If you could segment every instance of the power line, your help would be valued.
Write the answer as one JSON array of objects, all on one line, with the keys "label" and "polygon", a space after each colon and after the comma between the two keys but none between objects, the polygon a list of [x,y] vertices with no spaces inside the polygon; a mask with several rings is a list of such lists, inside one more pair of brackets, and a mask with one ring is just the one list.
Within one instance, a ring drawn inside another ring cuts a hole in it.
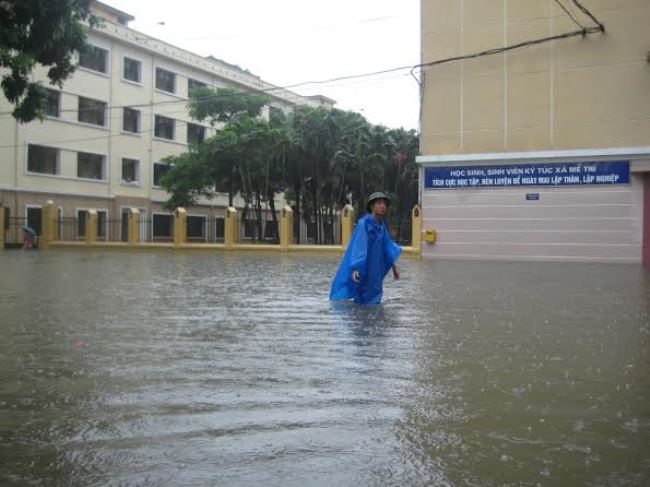
[{"label": "power line", "polygon": [[[284,86],[278,86],[262,89],[254,89],[238,91],[235,93],[221,94],[217,93],[198,98],[199,101],[208,101],[225,98],[233,98],[250,95],[271,94],[276,91],[315,84],[327,84],[339,81],[343,81],[368,77],[409,69],[411,65],[368,73],[349,75],[323,80],[306,81]],[[181,103],[189,103],[191,99],[185,99],[167,100],[155,102],[147,102],[125,105],[108,105],[103,109],[108,110],[128,108],[143,108]],[[79,109],[61,109],[59,113],[74,112],[79,112]],[[0,112],[0,117],[12,116],[12,112]],[[295,96],[302,96],[297,94]]]},{"label": "power line", "polygon": [[[217,99],[244,96],[251,94],[271,94],[275,91],[284,90],[310,85],[316,85],[329,84],[334,82],[375,76],[410,69],[411,73],[416,69],[462,60],[491,55],[539,44],[546,42],[597,33],[605,32],[605,27],[583,6],[576,0],[572,0],[575,5],[595,22],[598,27],[584,27],[575,21],[582,28],[580,30],[543,38],[522,42],[514,45],[491,49],[472,54],[457,56],[420,64],[390,68],[377,71],[340,76],[321,80],[306,81],[292,84],[261,89],[242,90],[234,94],[214,94],[200,99],[207,101]],[[106,106],[106,110],[126,108],[141,108],[180,103],[188,103],[190,99],[180,99],[155,102],[146,102],[138,104]],[[65,109],[60,112],[77,112],[80,110],[70,109]],[[0,116],[11,115],[11,112],[2,112]],[[568,15],[572,17],[565,8]]]},{"label": "power line", "polygon": [[[590,17],[597,26],[583,27],[579,30],[518,43],[513,45],[490,49],[471,54],[456,56],[414,65],[396,67],[372,72],[341,76],[322,80],[306,81],[280,87],[274,87],[258,90],[246,90],[231,94],[215,94],[200,99],[207,101],[214,99],[241,96],[252,94],[269,93],[276,90],[284,90],[309,85],[328,84],[341,81],[371,77],[410,69],[410,73],[419,68],[427,68],[451,62],[493,55],[513,50],[520,49],[552,41],[605,32],[605,26],[592,15],[590,11],[580,4],[578,0],[572,0],[575,5],[586,15]],[[190,100],[181,99],[147,103],[105,107],[107,109],[143,107],[149,107],[182,102],[186,103]],[[108,138],[116,136],[127,135],[121,133],[107,135],[100,138]],[[101,137],[93,137],[85,139],[78,139],[73,141],[95,140]],[[0,146],[2,148],[22,147],[17,144],[13,145]],[[69,141],[47,142],[51,144],[68,142]],[[79,110],[69,109],[64,111],[78,112]]]},{"label": "power line", "polygon": [[589,10],[580,4],[578,0],[571,0],[580,10],[591,18],[597,26],[587,27],[583,27],[580,23],[581,29],[574,31],[556,35],[522,42],[512,45],[499,48],[494,48],[472,54],[457,56],[425,63],[418,64],[411,69],[411,74],[415,69],[430,67],[451,62],[470,59],[497,54],[513,50],[532,46],[548,42],[580,36],[584,37],[591,34],[605,33],[605,26],[594,17]]},{"label": "power line", "polygon": [[[132,137],[155,132],[156,127],[153,128],[136,132],[125,132],[111,133],[97,136],[80,138],[54,141],[45,141],[36,143],[35,145],[54,145],[75,142],[81,142],[97,140],[107,140],[116,137]],[[22,147],[26,144],[14,144],[12,145],[4,145],[0,146],[0,149],[17,148]],[[170,143],[179,144],[183,143],[176,140],[159,137],[158,138],[162,142],[169,141]],[[175,123],[190,125],[195,124],[192,122],[174,119]],[[208,127],[200,126],[206,128]]]},{"label": "power line", "polygon": [[[141,130],[138,132],[122,132],[90,137],[53,141],[42,141],[36,145],[54,145],[75,142],[79,142],[108,139],[121,136],[132,137],[150,133],[155,131],[155,126],[153,129]],[[214,129],[214,127],[209,127],[199,124],[194,121],[183,120],[172,117],[175,115],[186,115],[187,111],[160,112],[155,114],[158,115],[172,118],[177,124],[196,125],[208,129]],[[408,72],[403,74],[395,75],[377,79],[365,84],[375,84],[394,79],[408,76]],[[0,145],[0,149],[16,148],[23,147],[24,144],[10,144],[6,145]],[[110,116],[110,119],[119,123],[121,120],[121,116]],[[169,142],[177,144],[183,144],[175,140]],[[163,143],[168,139],[159,138]],[[75,121],[63,120],[63,121],[75,123]],[[62,120],[52,117],[56,121],[62,121]],[[343,86],[349,83],[332,86]],[[103,126],[97,126],[97,128],[106,128]],[[94,128],[88,127],[84,124],[84,128]]]},{"label": "power line", "polygon": [[[381,75],[411,68],[410,65],[375,72],[344,76],[325,80],[307,81],[281,87],[275,87],[257,90],[249,90],[239,91],[235,93],[222,94],[216,93],[198,98],[199,101],[210,101],[218,99],[230,98],[234,98],[242,96],[263,94],[278,90],[313,84],[328,84],[340,81],[346,81]],[[120,105],[107,105],[103,110],[110,110],[128,108],[152,108],[157,106],[181,103],[189,103],[191,99],[179,99],[177,100],[168,100],[156,102],[147,102],[138,104]],[[80,109],[61,109],[58,113],[78,113]],[[0,118],[4,117],[7,118],[11,116],[12,112],[0,112]],[[343,86],[346,84],[339,84],[335,86]],[[176,113],[188,113],[185,111]]]},{"label": "power line", "polygon": [[433,66],[455,61],[463,60],[492,55],[544,43],[546,42],[591,34],[602,32],[600,27],[589,27],[583,29],[529,41],[524,41],[520,43],[500,48],[495,48],[472,54],[453,57],[415,65],[412,69],[431,67]]},{"label": "power line", "polygon": [[600,32],[604,33],[605,31],[605,26],[599,21],[597,19],[592,13],[577,0],[573,0],[573,2],[576,6],[579,9],[593,21],[598,27],[600,31]]},{"label": "power line", "polygon": [[560,0],[555,0],[555,1],[577,26],[581,28],[584,28],[584,26],[578,22],[572,14],[564,5]]}]

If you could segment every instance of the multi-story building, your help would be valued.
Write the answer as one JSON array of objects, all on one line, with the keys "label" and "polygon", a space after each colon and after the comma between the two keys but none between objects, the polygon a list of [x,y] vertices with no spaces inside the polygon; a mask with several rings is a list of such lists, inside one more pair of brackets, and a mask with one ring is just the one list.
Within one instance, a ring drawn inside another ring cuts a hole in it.
[{"label": "multi-story building", "polygon": [[[548,41],[505,52],[425,67],[421,103],[421,197],[424,227],[437,229],[436,245],[425,245],[423,255],[441,258],[477,259],[640,262],[644,256],[650,264],[650,28],[650,2],[643,0],[614,1],[592,0],[561,0],[422,0],[422,63],[543,39],[595,26],[594,32]],[[604,33],[580,7],[586,7],[604,27]]]},{"label": "multi-story building", "polygon": [[[167,156],[180,154],[188,150],[188,144],[211,136],[217,128],[193,120],[188,116],[187,103],[189,90],[199,86],[236,88],[246,91],[263,91],[273,98],[265,113],[274,107],[289,112],[294,105],[332,106],[334,101],[323,96],[305,97],[274,86],[245,70],[212,57],[202,57],[131,29],[128,24],[134,17],[97,1],[92,8],[104,25],[88,32],[88,43],[92,48],[79,57],[79,67],[60,89],[47,83],[46,68],[38,67],[34,77],[48,87],[50,95],[46,120],[19,125],[9,114],[13,107],[0,95],[0,203],[11,216],[25,217],[28,225],[39,229],[41,206],[50,199],[59,206],[62,217],[77,217],[76,237],[84,237],[84,212],[90,208],[98,210],[100,236],[109,233],[108,222],[126,220],[128,208],[135,207],[141,210],[141,238],[164,237],[171,234],[171,214],[163,206],[169,195],[160,187],[160,180],[166,168],[160,161]],[[227,195],[218,195],[188,210],[191,236],[207,238],[206,232],[219,233],[222,228],[224,209],[228,203]],[[125,239],[125,225],[118,231]],[[237,198],[234,205],[243,205]]]}]

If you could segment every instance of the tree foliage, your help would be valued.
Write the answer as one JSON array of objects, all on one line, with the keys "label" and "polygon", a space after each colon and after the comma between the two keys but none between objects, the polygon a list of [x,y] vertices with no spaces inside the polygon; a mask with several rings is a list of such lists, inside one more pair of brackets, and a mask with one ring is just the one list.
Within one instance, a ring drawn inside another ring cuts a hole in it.
[{"label": "tree foliage", "polygon": [[269,102],[270,97],[262,94],[246,92],[240,92],[236,90],[227,88],[220,88],[214,89],[207,87],[200,87],[192,90],[190,94],[191,96],[188,106],[190,115],[195,119],[201,121],[207,120],[213,125],[219,122],[226,123],[238,118],[258,116],[263,106]]},{"label": "tree foliage", "polygon": [[[417,201],[417,168],[414,160],[418,152],[418,136],[414,130],[392,129],[371,124],[358,113],[320,107],[297,106],[289,116],[274,112],[268,121],[259,116],[261,106],[255,98],[248,98],[249,104],[234,109],[226,103],[227,97],[219,98],[218,104],[209,109],[201,105],[200,100],[207,100],[208,90],[202,89],[199,93],[193,92],[190,104],[194,117],[200,109],[203,119],[228,122],[215,135],[184,154],[166,159],[171,168],[161,182],[170,194],[169,207],[195,204],[199,198],[213,196],[215,191],[229,192],[231,206],[234,194],[239,194],[245,201],[243,219],[254,222],[258,239],[264,238],[262,221],[264,206],[272,213],[275,223],[270,227],[276,229],[274,198],[281,193],[294,208],[296,222],[301,219],[313,230],[314,240],[318,243],[333,243],[337,214],[344,204],[351,202],[359,215],[363,213],[367,196],[378,189],[386,192],[392,197],[391,228],[397,240],[410,240],[410,211]],[[300,226],[296,226],[298,239]]]},{"label": "tree foliage", "polygon": [[41,84],[30,80],[33,71],[37,64],[47,67],[47,75],[51,83],[61,86],[63,82],[75,69],[73,54],[86,48],[86,33],[83,22],[87,21],[92,27],[99,22],[90,11],[91,0],[2,0],[0,4],[0,67],[7,68],[7,73],[3,75],[1,85],[5,96],[14,106],[13,117],[24,123],[43,116],[46,108],[46,92]]}]

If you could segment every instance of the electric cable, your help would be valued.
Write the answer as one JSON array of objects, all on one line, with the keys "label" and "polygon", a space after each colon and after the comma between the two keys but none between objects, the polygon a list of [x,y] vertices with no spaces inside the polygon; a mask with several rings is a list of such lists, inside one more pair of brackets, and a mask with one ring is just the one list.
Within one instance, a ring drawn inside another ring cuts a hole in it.
[{"label": "electric cable", "polygon": [[577,0],[572,0],[575,5],[579,9],[593,21],[599,28],[602,33],[605,33],[605,26],[585,7]]},{"label": "electric cable", "polygon": [[570,11],[565,6],[560,0],[555,0],[555,1],[576,25],[581,28],[584,28],[584,26],[578,22]]},{"label": "electric cable", "polygon": [[[564,33],[537,39],[525,41],[515,44],[498,48],[493,48],[475,53],[451,57],[413,65],[390,68],[371,72],[347,75],[321,80],[306,81],[283,86],[276,86],[264,89],[246,90],[231,94],[214,94],[198,99],[208,101],[219,98],[243,96],[250,94],[257,94],[270,93],[277,90],[285,90],[302,86],[328,84],[336,82],[369,77],[401,71],[409,69],[412,76],[416,69],[428,68],[446,63],[493,55],[509,51],[528,47],[548,42],[599,33],[605,33],[605,26],[585,7],[577,0],[572,0],[578,9],[593,20],[596,26],[588,27],[583,27],[579,30]],[[157,102],[150,102],[139,104],[108,106],[103,109],[107,110],[126,108],[149,107],[177,103],[188,103],[190,99],[181,99],[179,100],[168,100]],[[5,145],[0,148],[19,147],[23,145]],[[60,112],[78,112],[78,109],[67,109]],[[109,137],[125,135],[121,134],[110,134],[102,137]],[[95,140],[99,137],[93,137],[80,140]],[[5,112],[0,115],[11,115],[11,112]],[[53,144],[64,142],[49,142]],[[580,25],[574,18],[575,23]]]}]

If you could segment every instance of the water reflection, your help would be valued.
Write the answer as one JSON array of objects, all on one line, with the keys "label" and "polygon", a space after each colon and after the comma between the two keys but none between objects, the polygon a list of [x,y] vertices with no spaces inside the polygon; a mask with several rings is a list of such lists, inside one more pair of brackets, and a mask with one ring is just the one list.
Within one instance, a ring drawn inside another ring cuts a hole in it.
[{"label": "water reflection", "polygon": [[358,346],[368,346],[374,343],[372,338],[379,338],[384,336],[386,327],[390,326],[392,317],[390,311],[386,309],[384,304],[368,306],[358,306],[351,302],[331,302],[330,307],[334,325],[342,330],[347,330],[356,337],[360,338],[354,344]]},{"label": "water reflection", "polygon": [[0,480],[11,485],[204,485],[209,484],[362,485],[645,484],[650,472],[646,448],[650,439],[649,275],[633,266],[427,262],[403,262],[403,280],[386,282],[383,305],[363,307],[326,300],[337,259],[247,255],[52,253],[0,253]]}]

